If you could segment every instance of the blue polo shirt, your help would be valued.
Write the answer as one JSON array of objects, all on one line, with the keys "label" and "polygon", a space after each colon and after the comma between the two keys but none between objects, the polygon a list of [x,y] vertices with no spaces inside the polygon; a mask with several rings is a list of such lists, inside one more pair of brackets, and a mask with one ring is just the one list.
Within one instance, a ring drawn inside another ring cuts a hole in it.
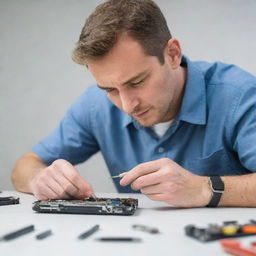
[{"label": "blue polo shirt", "polygon": [[[57,159],[65,159],[75,165],[84,161],[97,152],[101,151],[111,175],[115,175],[132,168],[141,163],[166,157],[173,160],[188,170],[199,175],[233,175],[244,174],[256,171],[256,78],[250,74],[233,65],[229,65],[222,63],[193,62],[184,57],[183,61],[187,68],[188,73],[182,105],[179,113],[163,137],[159,138],[155,135],[152,129],[140,126],[137,122],[117,108],[108,98],[105,92],[95,86],[90,87],[69,109],[57,128],[46,138],[34,146],[33,150],[46,164],[50,164]],[[119,185],[119,180],[114,180],[118,192],[132,192],[131,187],[123,187]]]}]

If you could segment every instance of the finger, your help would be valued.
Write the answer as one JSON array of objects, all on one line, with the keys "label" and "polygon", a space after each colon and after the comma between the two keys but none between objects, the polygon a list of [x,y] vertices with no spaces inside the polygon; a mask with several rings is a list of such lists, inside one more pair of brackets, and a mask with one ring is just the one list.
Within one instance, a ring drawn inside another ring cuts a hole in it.
[{"label": "finger", "polygon": [[48,199],[45,195],[41,194],[36,195],[35,193],[35,197],[38,199],[36,200],[47,201]]},{"label": "finger", "polygon": [[71,183],[70,182],[62,173],[58,172],[54,172],[53,174],[53,178],[52,183],[51,185],[55,192],[62,198],[72,198],[76,197],[79,193],[79,192],[78,188]]},{"label": "finger", "polygon": [[[80,198],[89,197],[93,194],[93,190],[90,184],[83,179],[78,173],[74,174],[64,173],[65,177],[72,183],[72,185],[76,187],[77,191],[77,192],[75,195],[75,197]],[[69,188],[67,188],[68,190],[69,192]]]},{"label": "finger", "polygon": [[144,175],[139,177],[131,183],[131,185],[132,189],[137,190],[141,190],[142,188],[157,184],[170,180],[170,170],[167,168],[163,167],[158,170],[154,172],[147,174]]},{"label": "finger", "polygon": [[57,194],[46,184],[43,189],[43,193],[41,192],[39,192],[35,193],[36,198],[39,200],[44,200],[53,199],[58,196],[57,195]]},{"label": "finger", "polygon": [[[68,162],[64,160],[59,160],[61,161],[56,161],[52,164],[54,165],[60,170],[68,181],[77,189],[78,189],[77,194],[76,192],[75,197],[80,197],[82,198],[87,197],[92,195],[93,191],[93,190],[90,184],[83,179],[79,174],[77,170],[75,169],[73,165]],[[67,191],[68,193],[72,193],[73,187],[67,187],[66,193]]]},{"label": "finger", "polygon": [[52,179],[49,181],[48,186],[57,194],[57,198],[56,196],[55,199],[59,198],[60,199],[67,199],[74,198],[74,196],[71,192],[73,189],[73,191],[77,191],[77,190],[72,184],[70,185],[74,188],[72,189],[70,189],[69,193],[67,189],[67,192],[66,189],[68,186],[68,180],[57,172],[54,173]]},{"label": "finger", "polygon": [[152,161],[140,164],[133,168],[132,170],[128,171],[120,181],[120,185],[125,186],[130,184],[134,181],[139,177],[150,173],[155,172],[161,168],[162,164],[161,160],[154,160],[156,161]]},{"label": "finger", "polygon": [[176,184],[172,182],[167,182],[169,183],[162,183],[145,187],[140,190],[141,192],[142,193],[146,195],[163,194],[168,194],[175,193],[177,190],[177,186]]}]

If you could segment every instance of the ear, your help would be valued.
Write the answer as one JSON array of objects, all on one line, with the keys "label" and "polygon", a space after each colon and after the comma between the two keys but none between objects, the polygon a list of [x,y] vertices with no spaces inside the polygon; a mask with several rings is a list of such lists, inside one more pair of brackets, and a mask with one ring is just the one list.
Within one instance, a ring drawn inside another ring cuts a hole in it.
[{"label": "ear", "polygon": [[165,52],[166,61],[168,61],[171,67],[174,69],[178,68],[180,65],[182,57],[182,52],[179,41],[177,39],[173,38],[169,40],[166,47]]}]

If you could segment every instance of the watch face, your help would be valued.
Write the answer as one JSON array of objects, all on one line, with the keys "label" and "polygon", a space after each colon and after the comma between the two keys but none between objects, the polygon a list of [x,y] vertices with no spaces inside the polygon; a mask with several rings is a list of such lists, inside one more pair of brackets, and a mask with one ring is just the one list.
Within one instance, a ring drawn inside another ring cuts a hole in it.
[{"label": "watch face", "polygon": [[211,182],[211,183],[214,190],[222,191],[223,193],[224,189],[224,184],[220,177],[218,176],[211,176],[209,177]]},{"label": "watch face", "polygon": [[220,177],[218,176],[210,176],[209,178],[211,186],[212,192],[212,197],[207,207],[214,207],[218,206],[219,202],[224,191],[224,184]]}]

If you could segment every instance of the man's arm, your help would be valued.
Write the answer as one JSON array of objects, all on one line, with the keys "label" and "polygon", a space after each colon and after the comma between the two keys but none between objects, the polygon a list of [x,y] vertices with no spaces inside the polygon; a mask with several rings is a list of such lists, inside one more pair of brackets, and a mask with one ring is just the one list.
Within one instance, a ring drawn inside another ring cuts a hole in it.
[{"label": "man's arm", "polygon": [[256,190],[256,172],[251,174],[232,176],[223,176],[222,179],[225,185],[225,190],[223,194],[219,203],[219,206],[228,206],[249,207],[256,207],[256,196],[255,198]]},{"label": "man's arm", "polygon": [[31,181],[42,169],[46,168],[46,164],[35,154],[31,152],[29,152],[18,160],[13,170],[12,175],[12,182],[15,188],[19,191],[27,193],[32,193],[31,187],[30,185]]},{"label": "man's arm", "polygon": [[45,163],[34,153],[30,152],[18,160],[13,171],[12,176],[12,181],[15,188],[19,191],[33,194],[40,200],[54,199],[81,198],[88,197],[92,195],[93,191],[91,185],[83,179],[75,168],[75,167],[65,160],[61,159],[56,160],[49,166],[45,165]]},{"label": "man's arm", "polygon": [[[137,166],[131,170],[120,180],[120,184],[124,186],[131,184],[131,187],[135,190],[139,190],[151,199],[158,201],[162,201],[174,206],[183,207],[204,207],[210,202],[212,195],[208,177],[195,175],[168,158],[164,158],[159,160],[144,163]],[[256,207],[256,201],[255,197],[256,191],[256,174],[247,174],[249,175],[229,176],[224,176],[222,179],[225,185],[225,189],[218,206],[231,206],[252,207]]]}]

